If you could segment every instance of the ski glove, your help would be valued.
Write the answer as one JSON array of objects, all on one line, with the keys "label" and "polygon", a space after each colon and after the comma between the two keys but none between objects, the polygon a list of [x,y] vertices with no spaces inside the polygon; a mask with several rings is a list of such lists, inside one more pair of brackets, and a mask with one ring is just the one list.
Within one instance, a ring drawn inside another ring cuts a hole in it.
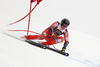
[{"label": "ski glove", "polygon": [[63,47],[61,51],[62,52],[66,53],[65,52],[65,49]]},{"label": "ski glove", "polygon": [[54,40],[56,37],[55,33],[53,32],[52,31],[51,35]]},{"label": "ski glove", "polygon": [[64,45],[61,51],[61,52],[65,52],[67,45],[68,47],[69,42],[65,43],[64,44]]}]

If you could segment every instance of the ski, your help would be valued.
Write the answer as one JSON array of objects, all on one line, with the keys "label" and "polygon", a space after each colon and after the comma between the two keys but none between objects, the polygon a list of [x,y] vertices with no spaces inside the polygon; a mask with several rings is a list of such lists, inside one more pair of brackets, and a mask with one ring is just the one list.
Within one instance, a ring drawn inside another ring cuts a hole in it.
[{"label": "ski", "polygon": [[3,33],[6,35],[19,40],[22,41],[26,42],[34,46],[36,46],[44,49],[48,49],[57,53],[61,54],[65,56],[69,56],[69,53],[63,52],[62,52],[59,50],[54,48],[48,47],[50,46],[43,45],[40,43],[35,42],[30,40],[28,40],[21,38],[15,36],[7,33]]},{"label": "ski", "polygon": [[69,56],[69,53],[63,52],[62,52],[59,50],[51,48],[47,46],[46,48],[53,51],[61,54],[67,56]]},{"label": "ski", "polygon": [[69,56],[69,53],[63,52],[60,51],[60,50],[49,47],[50,46],[42,45],[41,43],[37,43],[33,41],[29,40],[24,40],[27,42],[32,45],[45,49],[49,49],[50,50],[61,54],[67,56]]},{"label": "ski", "polygon": [[46,46],[41,44],[42,43],[37,43],[33,41],[29,40],[25,40],[25,42],[27,42],[32,45],[45,49],[48,48]]}]

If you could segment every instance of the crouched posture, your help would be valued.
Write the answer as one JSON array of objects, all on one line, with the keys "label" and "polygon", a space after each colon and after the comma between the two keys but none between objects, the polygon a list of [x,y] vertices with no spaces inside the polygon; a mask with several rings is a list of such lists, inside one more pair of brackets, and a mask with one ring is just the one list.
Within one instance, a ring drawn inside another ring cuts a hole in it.
[{"label": "crouched posture", "polygon": [[[65,40],[64,45],[61,51],[64,52],[65,52],[65,50],[69,42],[68,39],[68,32],[67,27],[69,26],[70,22],[69,23],[68,19],[63,19],[62,18],[61,23],[57,21],[52,24],[51,25],[51,26],[44,30],[41,35],[29,35],[24,37],[28,40],[38,39],[41,40],[45,39],[47,41],[42,43],[44,45],[51,45],[63,42],[63,40],[64,42]],[[64,35],[64,37],[63,37],[59,35]]]}]

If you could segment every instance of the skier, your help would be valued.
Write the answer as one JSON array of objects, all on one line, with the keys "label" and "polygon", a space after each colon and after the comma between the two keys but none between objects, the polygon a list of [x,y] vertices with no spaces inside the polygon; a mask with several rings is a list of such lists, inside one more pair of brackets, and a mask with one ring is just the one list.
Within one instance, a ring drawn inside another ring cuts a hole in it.
[{"label": "skier", "polygon": [[[64,46],[63,46],[61,51],[64,52],[65,52],[66,48],[67,47],[69,43],[68,38],[69,36],[67,28],[70,24],[69,20],[65,18],[61,20],[61,24],[59,21],[57,21],[52,24],[51,25],[51,26],[44,30],[41,35],[32,35],[24,36],[27,40],[31,40],[36,39],[41,40],[45,39],[46,41],[47,42],[42,42],[43,45],[51,45],[63,42],[63,39],[65,41],[64,44]],[[64,37],[60,36],[61,35],[62,35],[63,33]]]}]

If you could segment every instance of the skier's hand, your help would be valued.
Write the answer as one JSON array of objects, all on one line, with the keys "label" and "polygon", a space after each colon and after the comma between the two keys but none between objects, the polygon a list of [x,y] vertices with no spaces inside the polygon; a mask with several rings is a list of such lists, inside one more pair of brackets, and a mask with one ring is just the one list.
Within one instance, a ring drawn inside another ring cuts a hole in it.
[{"label": "skier's hand", "polygon": [[61,48],[63,49],[60,51],[65,53],[65,48]]},{"label": "skier's hand", "polygon": [[51,35],[54,40],[56,37],[57,36],[53,33],[55,32],[52,32]]}]

